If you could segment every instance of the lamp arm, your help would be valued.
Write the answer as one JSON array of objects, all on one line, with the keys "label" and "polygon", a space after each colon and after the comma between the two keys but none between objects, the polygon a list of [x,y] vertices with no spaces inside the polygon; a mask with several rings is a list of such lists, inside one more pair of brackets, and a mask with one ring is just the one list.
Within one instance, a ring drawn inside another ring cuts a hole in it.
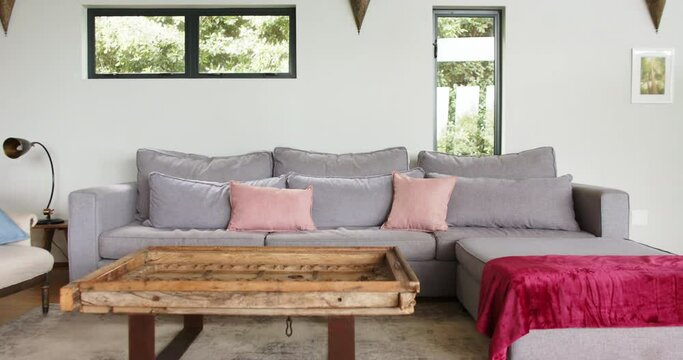
[{"label": "lamp arm", "polygon": [[51,168],[52,182],[51,193],[49,201],[46,207],[46,209],[50,209],[51,203],[53,199],[55,184],[55,177],[53,161],[51,156],[49,152],[45,146],[42,143],[38,142],[33,142],[32,141],[31,146],[38,145],[43,148],[47,155],[50,163]]}]

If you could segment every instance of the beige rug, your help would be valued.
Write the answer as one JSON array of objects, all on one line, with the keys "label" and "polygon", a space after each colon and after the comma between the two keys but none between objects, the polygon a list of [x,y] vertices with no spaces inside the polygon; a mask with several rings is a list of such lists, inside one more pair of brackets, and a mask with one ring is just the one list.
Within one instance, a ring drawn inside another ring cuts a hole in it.
[{"label": "beige rug", "polygon": [[[488,340],[476,332],[473,321],[457,302],[418,301],[415,315],[402,317],[361,317],[356,320],[356,352],[358,360],[443,359],[486,359]],[[127,317],[119,315],[94,315],[63,313],[54,305],[46,318],[36,309],[16,320],[0,327],[0,359],[22,360],[61,359],[106,360],[127,359]],[[326,359],[327,335],[326,319],[322,318],[293,318],[293,337],[287,338],[284,333],[285,318],[243,317],[207,317],[203,331],[192,345],[183,358],[188,360],[225,359],[245,360],[250,359],[279,360]],[[156,325],[158,351],[182,328],[180,317],[158,317]]]}]

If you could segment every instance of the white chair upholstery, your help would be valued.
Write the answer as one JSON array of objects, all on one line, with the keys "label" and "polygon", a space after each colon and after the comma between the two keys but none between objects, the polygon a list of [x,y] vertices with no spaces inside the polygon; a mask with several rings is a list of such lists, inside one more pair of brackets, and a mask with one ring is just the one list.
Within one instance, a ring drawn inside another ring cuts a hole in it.
[{"label": "white chair upholstery", "polygon": [[0,245],[0,289],[21,283],[47,273],[51,270],[54,264],[54,260],[51,254],[42,248],[31,246],[30,235],[31,226],[38,220],[34,215],[28,215],[8,213],[11,219],[17,223],[29,236],[27,240],[4,245]]}]

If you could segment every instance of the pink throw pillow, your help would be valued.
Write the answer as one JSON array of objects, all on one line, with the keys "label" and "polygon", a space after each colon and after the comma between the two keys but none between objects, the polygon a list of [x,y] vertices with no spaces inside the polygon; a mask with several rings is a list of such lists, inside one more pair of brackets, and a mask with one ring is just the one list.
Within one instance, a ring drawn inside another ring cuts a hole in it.
[{"label": "pink throw pillow", "polygon": [[411,178],[394,172],[393,177],[394,195],[390,214],[382,229],[394,229],[424,231],[446,231],[448,227],[446,220],[449,202],[457,180],[456,177],[435,178],[431,179]]},{"label": "pink throw pillow", "polygon": [[309,231],[316,230],[312,217],[313,191],[311,186],[304,190],[296,189],[282,189],[258,187],[247,185],[232,181],[230,185],[230,192],[231,214],[228,230],[237,231],[277,232],[300,231]]}]

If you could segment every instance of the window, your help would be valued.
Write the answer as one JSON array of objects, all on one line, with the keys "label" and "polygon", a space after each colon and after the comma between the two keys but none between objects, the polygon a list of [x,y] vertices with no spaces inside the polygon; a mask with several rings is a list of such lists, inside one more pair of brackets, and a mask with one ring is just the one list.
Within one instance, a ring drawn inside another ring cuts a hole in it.
[{"label": "window", "polygon": [[435,38],[436,82],[436,147],[438,151],[459,155],[483,155],[500,154],[501,142],[501,12],[496,10],[435,10]]},{"label": "window", "polygon": [[88,68],[89,78],[190,78],[213,77],[252,78],[296,78],[295,8],[235,8],[231,9],[88,9]]}]

